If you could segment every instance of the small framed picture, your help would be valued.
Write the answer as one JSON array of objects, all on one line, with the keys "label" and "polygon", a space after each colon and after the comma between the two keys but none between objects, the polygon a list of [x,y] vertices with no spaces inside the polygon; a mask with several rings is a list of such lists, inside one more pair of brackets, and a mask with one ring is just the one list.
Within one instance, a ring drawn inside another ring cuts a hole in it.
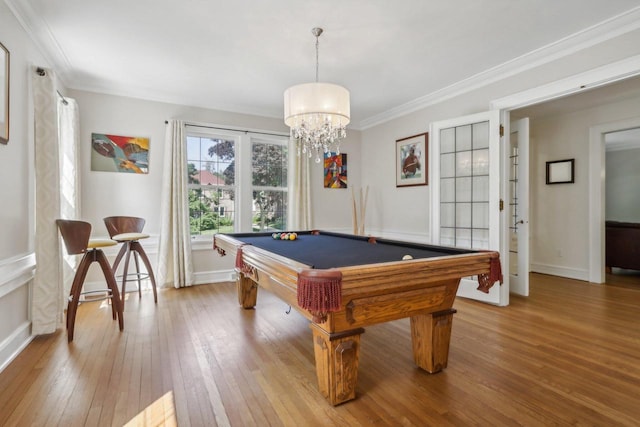
[{"label": "small framed picture", "polygon": [[91,133],[91,171],[117,172],[143,174],[148,174],[149,170],[149,138],[143,137],[136,137],[113,135],[111,134]]},{"label": "small framed picture", "polygon": [[567,160],[550,161],[546,162],[546,184],[574,183],[574,159],[565,159]]},{"label": "small framed picture", "polygon": [[333,152],[327,152],[324,156],[324,188],[347,188],[347,154],[343,153],[337,154]]},{"label": "small framed picture", "polygon": [[428,133],[424,133],[397,140],[396,141],[396,187],[424,185],[428,185]]},{"label": "small framed picture", "polygon": [[10,53],[0,42],[0,143],[7,144],[9,140],[9,80],[9,74],[10,68],[9,64],[10,58]]}]

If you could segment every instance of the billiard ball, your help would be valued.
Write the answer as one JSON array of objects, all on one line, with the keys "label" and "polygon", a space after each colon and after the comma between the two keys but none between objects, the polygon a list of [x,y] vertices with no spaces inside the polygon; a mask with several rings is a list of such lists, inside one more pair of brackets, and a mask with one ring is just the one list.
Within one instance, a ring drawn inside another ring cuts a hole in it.
[{"label": "billiard ball", "polygon": [[402,260],[409,260],[414,258],[412,256],[407,254],[408,255],[404,255],[402,258]]}]

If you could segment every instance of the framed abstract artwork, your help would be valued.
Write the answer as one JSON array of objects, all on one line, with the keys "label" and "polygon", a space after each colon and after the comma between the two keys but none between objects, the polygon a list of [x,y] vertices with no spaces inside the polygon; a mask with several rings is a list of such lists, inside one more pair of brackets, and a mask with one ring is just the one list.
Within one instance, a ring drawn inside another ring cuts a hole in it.
[{"label": "framed abstract artwork", "polygon": [[149,138],[122,136],[108,134],[92,133],[91,138],[91,171],[117,172],[143,174],[148,174],[149,168],[149,163],[148,159],[149,151]]},{"label": "framed abstract artwork", "polygon": [[342,153],[338,154],[331,152],[327,152],[324,157],[324,188],[347,188],[347,153]]}]

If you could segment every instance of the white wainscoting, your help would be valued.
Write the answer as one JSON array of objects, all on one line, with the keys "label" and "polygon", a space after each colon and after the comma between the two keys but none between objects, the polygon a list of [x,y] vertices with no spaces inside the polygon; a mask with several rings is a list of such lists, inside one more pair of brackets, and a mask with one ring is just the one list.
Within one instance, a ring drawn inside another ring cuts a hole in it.
[{"label": "white wainscoting", "polygon": [[0,261],[0,373],[32,340],[31,331],[30,308],[31,286],[35,270],[35,254],[27,254]]}]

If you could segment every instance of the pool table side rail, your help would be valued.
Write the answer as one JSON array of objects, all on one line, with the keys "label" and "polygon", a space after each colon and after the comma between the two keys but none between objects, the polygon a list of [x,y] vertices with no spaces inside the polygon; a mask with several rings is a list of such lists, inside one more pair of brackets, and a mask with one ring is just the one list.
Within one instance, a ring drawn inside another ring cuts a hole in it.
[{"label": "pool table side rail", "polygon": [[[345,328],[383,322],[423,312],[431,312],[451,308],[460,278],[489,273],[491,259],[499,256],[498,252],[483,251],[460,255],[408,260],[358,266],[344,267],[339,269],[342,273],[342,309],[327,319],[327,328],[333,331]],[[251,271],[245,271],[243,274],[294,307],[306,317],[312,320],[310,313],[298,306],[297,291],[298,278],[309,266],[244,243],[227,235],[216,235],[214,244],[216,248],[233,257],[241,246],[243,263],[251,267]],[[367,321],[359,321],[356,315],[358,308],[366,302],[371,307],[380,307],[380,313],[374,315],[370,312]],[[385,310],[389,305],[396,305],[395,310]],[[404,307],[398,309],[398,304]]]},{"label": "pool table side rail", "polygon": [[[423,259],[414,259],[345,267],[339,268],[343,276],[343,294],[348,296],[350,291],[354,286],[361,287],[363,282],[367,281],[369,287],[374,288],[379,285],[388,286],[403,286],[392,277],[403,277],[403,283],[409,275],[414,278],[411,282],[418,281],[425,283],[458,277],[466,277],[489,273],[492,259],[499,258],[499,253],[492,251],[481,251],[456,255],[448,255]],[[310,266],[248,244],[227,235],[217,234],[214,238],[214,247],[222,254],[228,254],[235,258],[238,248],[242,248],[244,261],[276,277],[281,277],[281,282],[290,282],[291,289],[295,289],[298,275],[304,270],[310,269]],[[279,264],[277,268],[273,268],[273,264]]]}]

